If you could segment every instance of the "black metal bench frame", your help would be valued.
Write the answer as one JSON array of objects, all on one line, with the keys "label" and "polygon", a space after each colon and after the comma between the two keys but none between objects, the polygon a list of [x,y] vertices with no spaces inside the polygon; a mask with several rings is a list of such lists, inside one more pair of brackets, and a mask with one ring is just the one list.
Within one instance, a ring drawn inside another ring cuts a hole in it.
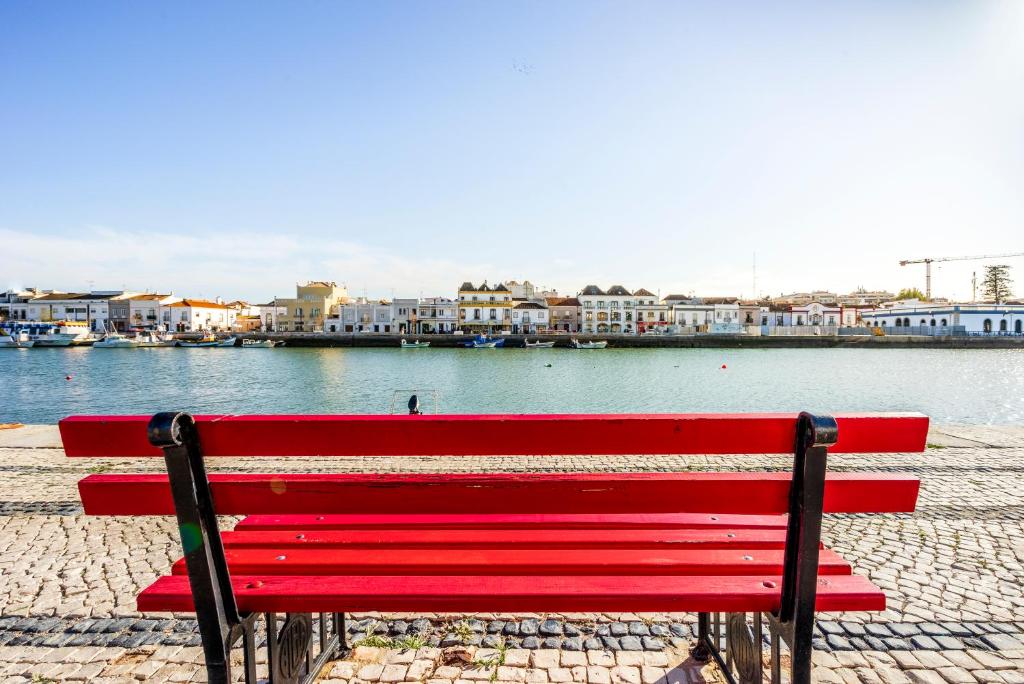
[{"label": "black metal bench frame", "polygon": [[[781,684],[781,641],[789,647],[791,684],[811,684],[812,644],[824,491],[828,447],[835,444],[839,430],[833,417],[802,412],[798,418],[782,583],[781,608],[777,614],[752,614],[750,624],[746,613],[726,613],[723,626],[722,613],[698,613],[698,637],[691,656],[701,663],[714,658],[731,684],[761,684],[763,677],[762,645],[765,620],[770,631],[770,672],[772,684]],[[196,426],[190,414],[178,412],[157,413],[148,424],[149,442],[163,451],[179,527],[210,684],[232,682],[231,649],[241,641],[245,683],[256,684],[256,643],[258,614],[238,612]],[[345,619],[342,613],[319,613],[314,640],[314,620],[311,613],[288,613],[279,629],[277,614],[264,614],[271,684],[314,684],[325,664],[347,653]]]}]

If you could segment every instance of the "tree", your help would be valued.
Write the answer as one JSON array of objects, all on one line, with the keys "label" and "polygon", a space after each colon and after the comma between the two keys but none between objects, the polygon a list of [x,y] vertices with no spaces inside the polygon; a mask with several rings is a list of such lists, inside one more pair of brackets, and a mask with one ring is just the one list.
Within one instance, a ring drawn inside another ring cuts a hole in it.
[{"label": "tree", "polygon": [[985,274],[982,284],[982,292],[985,298],[993,301],[997,304],[1000,304],[1012,295],[1011,289],[1012,281],[1009,276],[1009,265],[993,265],[991,266],[985,266]]},{"label": "tree", "polygon": [[914,288],[905,288],[900,290],[896,297],[897,300],[912,299],[925,300],[926,298],[924,294],[916,287]]}]

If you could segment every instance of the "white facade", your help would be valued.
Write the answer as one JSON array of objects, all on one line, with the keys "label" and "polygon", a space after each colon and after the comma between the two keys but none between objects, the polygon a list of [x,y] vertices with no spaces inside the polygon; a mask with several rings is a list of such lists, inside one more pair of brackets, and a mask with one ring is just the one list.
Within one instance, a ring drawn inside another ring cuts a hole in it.
[{"label": "white facade", "polygon": [[134,328],[155,329],[162,327],[164,323],[161,319],[160,310],[161,305],[169,304],[183,299],[172,295],[145,294],[130,296],[127,301],[129,307],[128,316],[130,326]]},{"label": "white facade", "polygon": [[391,320],[394,332],[399,333],[406,333],[415,332],[417,319],[419,312],[419,300],[415,298],[396,298],[392,304],[392,315]]},{"label": "white facade", "polygon": [[888,307],[862,312],[860,316],[867,326],[885,328],[887,333],[897,333],[905,329],[936,328],[938,333],[944,328],[962,327],[967,334],[994,335],[1024,335],[1024,305],[990,304],[938,304],[921,302],[917,300],[905,300]]},{"label": "white facade", "polygon": [[458,305],[456,301],[448,298],[434,297],[422,299],[419,303],[419,314],[417,318],[417,333],[425,334],[438,333],[452,333],[457,329],[458,319]]},{"label": "white facade", "polygon": [[512,333],[517,334],[534,334],[549,330],[549,311],[547,307],[535,302],[519,302],[512,308]]},{"label": "white facade", "polygon": [[384,300],[373,301],[361,298],[339,305],[338,315],[324,318],[324,331],[330,333],[390,333],[394,331],[392,315],[392,303]]},{"label": "white facade", "polygon": [[97,291],[89,293],[50,293],[32,299],[25,303],[21,310],[27,314],[24,320],[48,322],[63,320],[88,323],[92,332],[104,332],[111,324],[111,303],[120,301],[134,293]]},{"label": "white facade", "polygon": [[606,292],[593,285],[588,285],[578,296],[581,306],[581,332],[588,333],[636,334],[636,298],[622,286],[614,285]]},{"label": "white facade", "polygon": [[277,332],[280,330],[279,325],[279,318],[285,315],[287,311],[287,307],[283,305],[277,305],[273,301],[265,304],[251,305],[248,307],[249,311],[249,315],[259,316],[262,323],[262,330],[268,332]]},{"label": "white facade", "polygon": [[840,326],[842,322],[842,309],[837,306],[829,306],[816,301],[802,306],[791,306],[791,318],[790,325],[801,326],[809,325],[814,326]]},{"label": "white facade", "polygon": [[234,327],[237,309],[228,305],[214,301],[190,299],[182,299],[160,305],[160,321],[165,330],[173,332],[212,332],[229,331]]}]

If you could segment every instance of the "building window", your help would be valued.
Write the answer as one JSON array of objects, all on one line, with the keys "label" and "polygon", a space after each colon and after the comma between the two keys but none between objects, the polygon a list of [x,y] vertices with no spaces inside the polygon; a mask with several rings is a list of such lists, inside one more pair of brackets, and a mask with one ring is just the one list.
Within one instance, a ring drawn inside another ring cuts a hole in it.
[{"label": "building window", "polygon": [[1004,319],[1000,321],[1000,332],[1004,332],[1008,331],[1008,322]]},{"label": "building window", "polygon": [[947,325],[947,319],[941,319],[940,324],[942,327],[946,327]]},{"label": "building window", "polygon": [[987,333],[992,332],[992,323],[991,319],[985,319],[983,323],[983,331]]},{"label": "building window", "polygon": [[1014,328],[1016,334],[1021,334],[1022,332],[1022,321],[1018,319],[1015,323]]},{"label": "building window", "polygon": [[497,318],[496,313],[496,309],[490,309],[490,319],[492,319],[492,320]]},{"label": "building window", "polygon": [[931,319],[930,324],[931,327],[935,327],[936,325],[936,321],[935,319]]}]

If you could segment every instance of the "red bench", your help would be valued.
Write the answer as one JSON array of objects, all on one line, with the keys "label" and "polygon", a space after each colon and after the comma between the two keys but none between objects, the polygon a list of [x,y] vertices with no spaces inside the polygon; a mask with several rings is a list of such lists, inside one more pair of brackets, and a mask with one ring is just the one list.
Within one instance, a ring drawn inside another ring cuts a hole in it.
[{"label": "red bench", "polygon": [[[780,681],[780,641],[790,648],[792,683],[810,683],[814,611],[880,611],[886,596],[837,554],[820,546],[821,513],[911,512],[920,486],[915,476],[886,473],[826,473],[827,453],[920,452],[925,446],[928,418],[914,414],[816,416],[808,414],[489,416],[193,416],[180,412],[153,416],[74,416],[60,422],[65,451],[72,457],[163,456],[168,474],[95,474],[78,483],[87,515],[178,515],[185,558],[138,596],[141,611],[196,611],[211,683],[230,681],[230,650],[241,640],[246,680],[255,683],[255,621],[265,615],[271,682],[314,682],[324,664],[345,649],[344,613],[370,611],[425,612],[698,612],[697,658],[715,658],[732,681],[761,682],[762,613],[770,631],[772,681]],[[235,456],[461,456],[522,454],[513,444],[533,444],[546,455],[617,454],[794,454],[792,472],[405,474],[206,474],[204,458]],[[231,532],[219,532],[216,514],[250,515]]]}]

